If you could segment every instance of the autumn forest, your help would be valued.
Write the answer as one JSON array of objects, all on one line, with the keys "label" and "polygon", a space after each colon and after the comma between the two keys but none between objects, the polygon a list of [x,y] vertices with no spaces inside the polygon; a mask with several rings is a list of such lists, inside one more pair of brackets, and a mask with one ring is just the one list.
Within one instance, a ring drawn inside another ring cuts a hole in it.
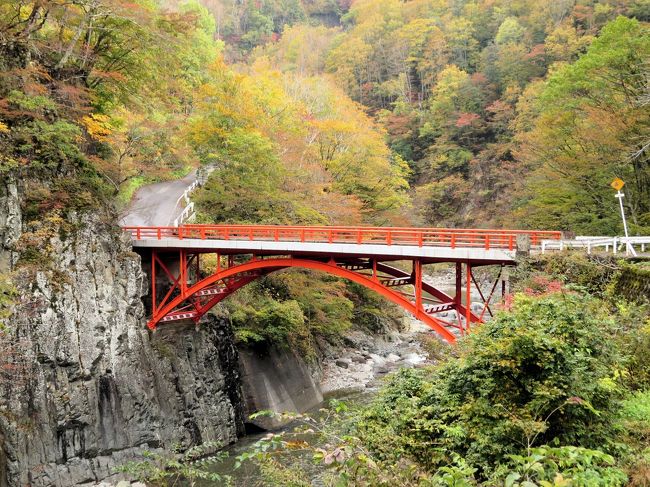
[{"label": "autumn forest", "polygon": [[628,206],[634,230],[650,227],[650,176],[648,146],[648,5],[644,0],[531,2],[413,0],[303,1],[296,0],[173,2],[88,1],[2,2],[3,64],[1,119],[2,168],[26,165],[28,171],[42,171],[50,165],[85,165],[105,194],[126,202],[136,187],[149,181],[175,177],[200,164],[217,166],[220,178],[213,178],[203,213],[208,220],[280,223],[350,223],[543,227],[589,234],[617,233],[619,224],[609,183],[616,176],[628,181]]}]

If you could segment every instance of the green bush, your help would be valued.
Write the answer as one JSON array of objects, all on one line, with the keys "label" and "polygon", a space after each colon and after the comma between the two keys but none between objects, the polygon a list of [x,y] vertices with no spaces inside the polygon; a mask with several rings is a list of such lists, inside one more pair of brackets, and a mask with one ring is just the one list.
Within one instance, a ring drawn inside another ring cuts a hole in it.
[{"label": "green bush", "polygon": [[517,291],[522,291],[530,286],[532,280],[540,276],[579,288],[583,289],[593,295],[602,297],[616,272],[618,265],[611,256],[588,255],[581,252],[566,252],[564,253],[537,255],[525,260],[514,270],[511,281]]},{"label": "green bush", "polygon": [[53,171],[69,171],[80,166],[84,157],[79,147],[81,139],[81,131],[77,125],[61,120],[50,123],[40,120],[36,120],[20,127],[15,130],[16,138],[14,142],[19,155],[30,160],[29,168],[34,171],[48,170]]},{"label": "green bush", "polygon": [[312,338],[301,309],[297,301],[291,300],[281,302],[264,296],[260,295],[255,307],[249,305],[233,307],[231,311],[231,317],[237,340],[248,345],[269,347],[274,346],[282,348],[292,348],[298,351],[308,359],[313,357],[314,351],[311,342]]},{"label": "green bush", "polygon": [[625,443],[637,450],[642,450],[650,447],[650,389],[633,393],[628,396],[622,401],[620,409],[620,416],[625,436]]},{"label": "green bush", "polygon": [[508,464],[502,466],[502,474],[494,476],[490,481],[491,485],[503,485],[507,487],[547,487],[560,486],[583,487],[616,487],[625,485],[628,479],[625,473],[615,466],[615,458],[601,451],[571,446],[555,447],[543,446],[531,450],[530,455],[510,455]]},{"label": "green bush", "polygon": [[614,440],[613,418],[619,386],[613,377],[620,357],[610,335],[613,324],[597,301],[574,294],[557,293],[540,298],[517,295],[513,312],[501,314],[460,343],[460,358],[448,360],[431,371],[400,371],[390,382],[367,412],[359,426],[360,432],[380,458],[408,456],[431,471],[452,463],[454,457],[462,457],[471,466],[477,468],[479,477],[487,478],[496,465],[507,462],[510,455],[529,454],[534,447],[545,444],[570,445],[609,450]]},{"label": "green bush", "polygon": [[618,340],[624,348],[627,355],[625,365],[625,379],[628,386],[633,389],[642,389],[650,387],[650,317],[648,313],[650,309],[647,305],[640,306],[633,303],[618,301],[616,308],[616,320],[621,330]]}]

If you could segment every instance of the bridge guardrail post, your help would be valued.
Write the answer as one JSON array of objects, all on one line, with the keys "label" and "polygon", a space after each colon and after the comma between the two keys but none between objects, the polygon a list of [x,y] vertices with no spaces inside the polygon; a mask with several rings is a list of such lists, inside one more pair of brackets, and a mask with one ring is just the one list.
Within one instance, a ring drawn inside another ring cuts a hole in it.
[{"label": "bridge guardrail post", "polygon": [[522,234],[518,234],[516,237],[516,252],[517,256],[526,256],[530,255],[531,245],[531,239],[530,235]]}]

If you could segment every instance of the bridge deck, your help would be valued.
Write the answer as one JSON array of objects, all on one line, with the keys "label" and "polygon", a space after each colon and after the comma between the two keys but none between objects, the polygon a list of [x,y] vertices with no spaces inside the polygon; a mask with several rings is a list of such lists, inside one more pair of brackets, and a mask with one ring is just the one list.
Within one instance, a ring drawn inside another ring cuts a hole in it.
[{"label": "bridge deck", "polygon": [[235,225],[186,225],[181,227],[124,227],[132,235],[134,248],[177,249],[217,251],[223,254],[249,252],[261,255],[296,254],[333,257],[354,255],[387,259],[405,259],[418,258],[428,262],[471,261],[475,263],[514,263],[518,235],[527,235],[532,245],[537,247],[543,240],[560,238],[559,232],[500,230],[394,228],[382,227],[322,227]]},{"label": "bridge deck", "polygon": [[239,254],[248,252],[260,255],[302,255],[330,257],[356,256],[373,257],[389,260],[420,258],[426,262],[444,262],[465,261],[469,260],[475,263],[515,263],[515,251],[503,249],[491,249],[475,248],[431,246],[421,247],[409,245],[363,244],[345,244],[301,242],[289,242],[229,240],[171,239],[142,239],[133,241],[133,248],[154,248],[160,251],[166,249],[174,250],[181,249],[197,251],[218,251],[224,255],[231,253]]}]

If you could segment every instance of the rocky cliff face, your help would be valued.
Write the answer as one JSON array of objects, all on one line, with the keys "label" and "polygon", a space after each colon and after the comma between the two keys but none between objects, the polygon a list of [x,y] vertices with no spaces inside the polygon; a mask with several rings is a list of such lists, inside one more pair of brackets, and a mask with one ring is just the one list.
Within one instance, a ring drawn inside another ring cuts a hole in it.
[{"label": "rocky cliff face", "polygon": [[[15,368],[9,380],[0,378],[0,486],[68,486],[93,482],[113,475],[115,466],[124,462],[142,449],[210,441],[233,442],[243,427],[236,349],[227,321],[213,318],[214,322],[197,330],[193,327],[169,327],[152,335],[144,327],[142,296],[147,291],[138,256],[132,252],[115,227],[93,216],[84,216],[74,233],[51,239],[53,258],[48,270],[29,267],[18,271],[14,281],[19,289],[19,302],[5,338],[5,351],[10,349]],[[0,181],[0,274],[16,265],[17,254],[11,251],[21,234],[20,189],[17,180]]]}]

